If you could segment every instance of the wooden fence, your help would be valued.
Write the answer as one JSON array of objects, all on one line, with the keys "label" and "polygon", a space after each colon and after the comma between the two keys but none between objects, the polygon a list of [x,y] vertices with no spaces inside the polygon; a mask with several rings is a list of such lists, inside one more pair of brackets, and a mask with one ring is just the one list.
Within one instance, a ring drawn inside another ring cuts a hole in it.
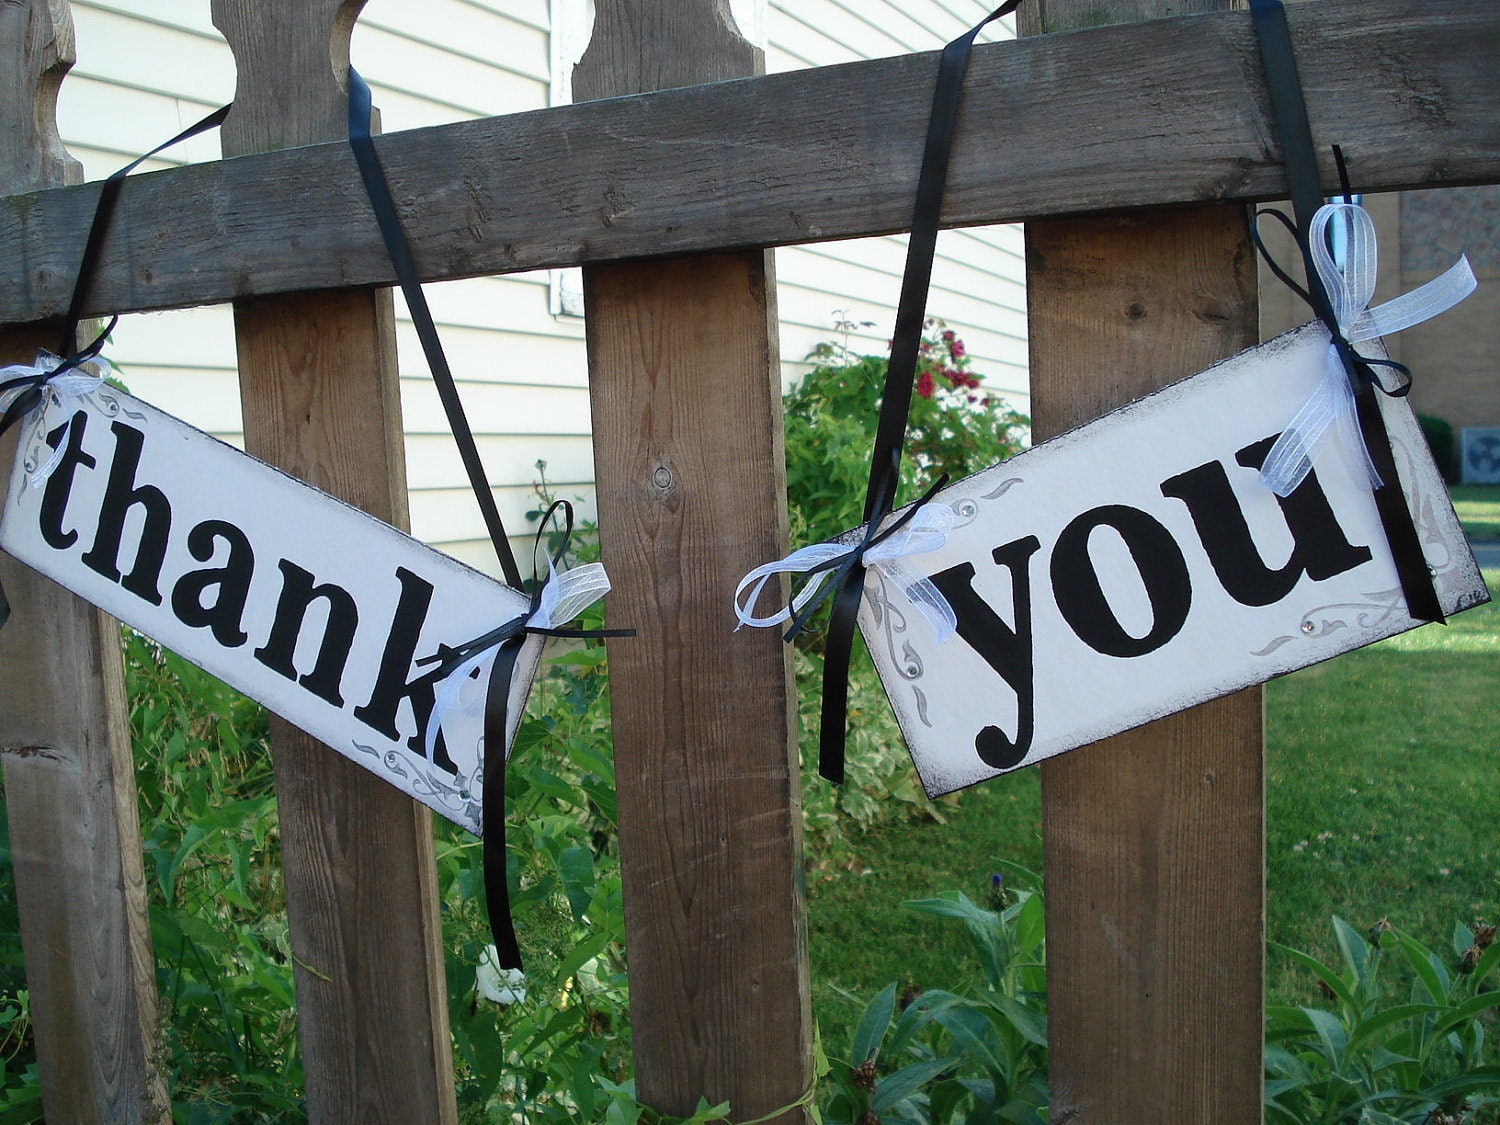
[{"label": "wooden fence", "polygon": [[[595,38],[573,82],[580,104],[386,138],[380,148],[398,198],[422,199],[407,228],[424,280],[584,264],[599,510],[614,613],[641,632],[610,655],[638,1095],[650,1105],[684,1114],[704,1095],[752,1118],[799,1099],[812,1069],[792,691],[786,647],[767,631],[725,643],[735,580],[786,547],[771,246],[902,230],[908,219],[935,63],[931,55],[759,78],[760,56],[733,32],[723,0],[598,0]],[[1243,206],[1286,193],[1249,20],[1230,0],[1053,0],[1023,11],[1027,39],[975,52],[943,219],[952,226],[1027,219],[1033,414],[1041,438],[1253,343],[1257,305]],[[156,174],[128,185],[87,311],[105,313],[233,301],[248,449],[398,527],[407,520],[388,261],[343,141],[348,40],[361,0],[212,0],[239,69],[235,108],[223,132],[226,161]],[[1053,1121],[1237,1125],[1260,1121],[1264,839],[1259,691],[1245,691],[1044,766]],[[16,615],[0,637],[0,743],[47,1120],[64,1123],[169,1121],[165,1087],[151,1064],[156,1002],[115,625],[48,582],[0,558]],[[456,1117],[428,813],[283,723],[272,734],[310,1120],[449,1123]],[[1357,154],[1366,191],[1500,182],[1500,13],[1489,0],[1321,0],[1290,12],[1316,135]],[[0,362],[25,361],[57,331],[96,196],[56,139],[51,104],[73,54],[66,0],[12,0],[0,6],[0,334]],[[699,394],[699,372],[713,367],[717,393]]]}]

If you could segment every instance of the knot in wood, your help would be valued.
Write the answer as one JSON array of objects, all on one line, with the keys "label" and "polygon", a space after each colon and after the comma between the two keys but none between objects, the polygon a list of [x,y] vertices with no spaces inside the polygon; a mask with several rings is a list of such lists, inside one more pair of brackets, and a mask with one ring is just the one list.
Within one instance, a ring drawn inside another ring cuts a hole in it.
[{"label": "knot in wood", "polygon": [[651,475],[651,482],[653,490],[663,498],[676,490],[676,478],[668,465],[658,463],[654,468]]}]

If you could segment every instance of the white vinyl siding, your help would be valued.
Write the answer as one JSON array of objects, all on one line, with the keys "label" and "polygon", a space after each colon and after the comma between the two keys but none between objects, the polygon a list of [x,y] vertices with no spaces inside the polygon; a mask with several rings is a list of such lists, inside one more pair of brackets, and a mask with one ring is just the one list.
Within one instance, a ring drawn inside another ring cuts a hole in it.
[{"label": "white vinyl siding", "polygon": [[[581,502],[580,517],[592,518],[592,461],[583,324],[550,271],[430,285],[427,294],[514,546],[524,558],[533,528],[526,520],[541,459],[553,494]],[[368,0],[353,34],[351,57],[371,86],[385,133],[543,107],[568,98],[560,67],[587,42],[590,0]],[[102,178],[234,96],[234,58],[211,21],[209,0],[73,0],[79,59],[60,89],[58,116],[62,137],[91,180]],[[936,48],[986,13],[978,0],[732,0],[736,19],[765,47],[771,71]],[[129,387],[163,408],[235,444],[242,440],[231,310],[221,307],[126,316],[109,351]],[[802,359],[817,342],[834,339],[836,319],[873,322],[850,339],[861,351],[882,352],[890,333],[904,256],[905,238],[881,238],[777,251],[784,376],[790,380],[806,369]],[[1020,235],[1013,227],[943,234],[929,310],[959,332],[989,384],[1025,410],[1025,322]],[[491,573],[497,568],[421,352],[398,293],[398,343],[413,533]],[[220,156],[216,134],[180,145],[143,166],[144,170]],[[554,18],[566,21],[567,44],[552,35]]]},{"label": "white vinyl siding", "polygon": [[[849,345],[861,353],[883,354],[892,332],[906,249],[905,235],[780,249],[777,253],[783,370],[790,380],[806,369],[805,357],[817,343],[833,340],[836,319],[856,324]],[[1023,413],[1029,404],[1023,238],[1018,225],[942,232],[939,240],[927,310],[964,338],[976,373]],[[985,0],[769,0],[767,70],[775,72],[936,50],[974,25],[993,9]],[[1013,17],[986,28],[980,43],[1014,36]],[[857,115],[862,107],[848,105],[839,111]]]}]

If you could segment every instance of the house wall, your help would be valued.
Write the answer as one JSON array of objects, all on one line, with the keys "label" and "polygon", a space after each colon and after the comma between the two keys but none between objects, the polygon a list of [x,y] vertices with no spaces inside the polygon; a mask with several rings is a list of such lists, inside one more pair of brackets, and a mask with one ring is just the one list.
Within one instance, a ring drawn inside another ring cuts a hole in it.
[{"label": "house wall", "polygon": [[[583,322],[565,270],[433,284],[426,290],[504,516],[521,558],[528,553],[539,460],[554,495],[579,500],[581,518],[592,518],[592,469]],[[353,36],[352,61],[371,85],[386,132],[543,107],[566,98],[566,57],[587,42],[588,0],[368,0]],[[73,0],[79,60],[61,88],[59,130],[91,180],[103,177],[234,96],[234,59],[210,20],[209,0]],[[733,0],[738,19],[766,42],[768,69],[777,71],[937,48],[989,11],[983,0]],[[776,253],[784,375],[795,379],[815,343],[835,339],[835,322],[853,323],[847,342],[858,351],[883,352],[891,330],[904,257],[904,238],[881,238],[780,250]],[[231,313],[223,307],[126,316],[109,351],[132,391],[236,444],[242,439]],[[978,372],[1020,409],[1026,410],[1026,357],[1022,246],[1018,227],[944,233],[928,309],[964,336]],[[413,533],[479,568],[495,572],[493,557],[415,337],[398,295],[398,341]],[[219,157],[217,137],[209,134],[168,151],[141,170]]]},{"label": "house wall", "polygon": [[1415,372],[1411,396],[1415,410],[1447,420],[1457,431],[1467,427],[1500,427],[1500,185],[1401,193],[1399,208],[1400,283],[1403,290],[1413,289],[1445,271],[1461,254],[1467,256],[1479,283],[1477,290],[1456,307],[1438,317],[1403,332],[1403,353]]}]

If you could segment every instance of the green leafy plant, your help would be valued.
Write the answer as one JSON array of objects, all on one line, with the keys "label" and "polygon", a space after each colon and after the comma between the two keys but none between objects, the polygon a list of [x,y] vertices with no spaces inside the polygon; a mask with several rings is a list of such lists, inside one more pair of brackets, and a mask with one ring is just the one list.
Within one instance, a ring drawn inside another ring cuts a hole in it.
[{"label": "green leafy plant", "polygon": [[1458,464],[1456,435],[1452,424],[1439,417],[1418,413],[1417,420],[1430,451],[1445,481],[1452,485],[1458,482]]},{"label": "green leafy plant", "polygon": [[[942,819],[941,806],[928,801],[917,782],[894,716],[863,645],[856,645],[850,675],[850,734],[845,785],[831,788],[815,776],[822,659],[820,634],[811,630],[800,635],[796,654],[803,775],[804,821],[810,872],[822,876],[851,861],[856,837],[880,822],[896,819]],[[844,342],[826,342],[809,353],[814,365],[783,398],[790,534],[795,543],[830,539],[861,522],[879,409],[888,364],[885,356],[858,355]],[[957,479],[1019,452],[1027,420],[984,389],[961,338],[941,321],[929,319],[924,332],[902,466],[901,499],[913,499],[943,474]],[[839,329],[855,327],[845,319]]]},{"label": "green leafy plant", "polygon": [[[784,398],[788,492],[792,539],[796,543],[827,540],[861,523],[880,402],[888,365],[885,356],[857,355],[842,343],[823,343],[808,354],[813,366]],[[1020,451],[1028,420],[983,387],[982,378],[971,370],[971,361],[962,339],[940,320],[928,319],[923,337],[902,465],[900,503],[914,498],[944,473],[955,479],[979,471]]]},{"label": "green leafy plant", "polygon": [[166,1071],[176,1120],[187,1122],[270,1122],[301,1111],[302,1065],[295,1029],[291,955],[287,927],[265,710],[189,663],[136,633],[124,632],[125,660],[151,927],[161,1005],[157,1064]]},{"label": "green leafy plant", "polygon": [[[1046,1024],[1043,903],[1040,891],[1024,887],[1009,893],[997,873],[991,891],[991,909],[981,908],[960,892],[905,904],[910,909],[963,924],[980,973],[951,991],[936,989],[898,998],[894,982],[876,996],[864,1010],[851,1041],[849,1058],[829,1059],[824,1120],[859,1125],[875,1122],[1011,1122],[1017,1125],[1043,1125],[1047,1103]],[[1021,867],[1006,865],[1026,883],[1037,886],[1036,876]]]},{"label": "green leafy plant", "polygon": [[1343,966],[1334,968],[1296,950],[1273,944],[1272,949],[1314,975],[1325,1004],[1271,1007],[1267,1014],[1267,1121],[1319,1125],[1467,1125],[1500,1121],[1500,1072],[1485,1036],[1500,1002],[1500,945],[1494,944],[1494,926],[1455,926],[1452,958],[1444,957],[1382,920],[1365,937],[1336,915],[1332,922]]}]

